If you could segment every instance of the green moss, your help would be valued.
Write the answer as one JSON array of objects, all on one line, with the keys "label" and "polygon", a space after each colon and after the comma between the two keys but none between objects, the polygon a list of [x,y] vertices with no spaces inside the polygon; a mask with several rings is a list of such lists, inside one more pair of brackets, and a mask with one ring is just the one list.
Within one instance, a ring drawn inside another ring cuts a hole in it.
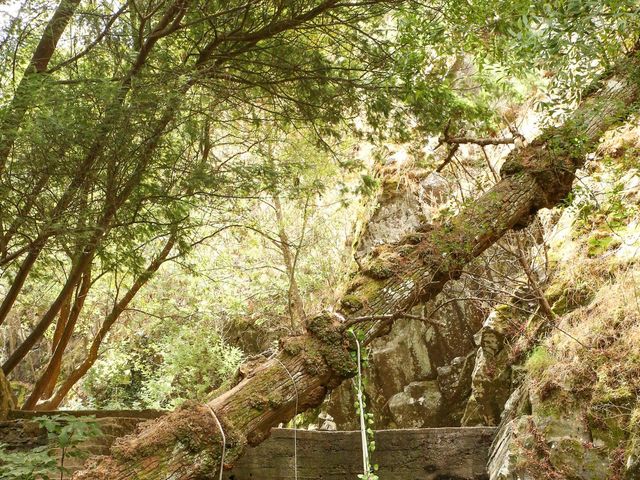
[{"label": "green moss", "polygon": [[601,404],[606,405],[623,405],[632,404],[636,399],[636,395],[629,385],[624,384],[611,387],[605,384],[600,386],[600,384],[596,386],[592,402],[595,405]]},{"label": "green moss", "polygon": [[367,303],[374,297],[375,297],[380,290],[383,286],[383,283],[379,280],[369,278],[362,283],[358,291],[361,297],[365,298]]},{"label": "green moss", "polygon": [[350,312],[354,312],[360,310],[364,305],[362,301],[360,300],[359,296],[353,294],[349,294],[342,297],[341,306],[345,311]]},{"label": "green moss", "polygon": [[552,304],[552,310],[557,316],[561,316],[569,312],[570,310],[568,305],[568,301],[566,293],[565,293]]},{"label": "green moss", "polygon": [[629,422],[629,426],[628,427],[630,431],[640,433],[640,405],[635,407],[630,416]]},{"label": "green moss", "polygon": [[551,451],[550,457],[553,464],[556,468],[564,474],[563,478],[568,480],[595,479],[612,479],[617,477],[611,477],[611,459],[607,450],[602,448],[598,448],[589,443],[584,443],[578,440],[565,438],[558,441],[555,446]]},{"label": "green moss", "polygon": [[553,304],[561,299],[564,295],[568,287],[567,282],[561,279],[556,279],[555,281],[551,282],[545,290],[545,296],[550,304],[554,305]]},{"label": "green moss", "polygon": [[356,363],[350,355],[349,346],[349,340],[343,336],[343,332],[339,329],[340,325],[336,323],[336,320],[332,314],[328,313],[324,313],[313,318],[308,325],[309,332],[313,334],[313,339],[307,341],[305,348],[305,367],[318,374],[317,369],[326,365],[337,375],[342,378],[349,378],[355,375],[357,368]]},{"label": "green moss", "polygon": [[282,394],[276,393],[269,395],[268,400],[269,406],[274,409],[278,408],[279,407],[284,403],[285,399]]},{"label": "green moss", "polygon": [[609,450],[612,450],[617,448],[625,442],[628,436],[626,431],[618,423],[615,419],[609,418],[593,426],[590,425],[591,434],[595,442],[596,441],[602,441]]},{"label": "green moss", "polygon": [[546,400],[538,402],[535,407],[535,413],[542,417],[547,417],[558,418],[562,416],[564,412],[563,408],[558,401],[554,401],[554,399],[546,399]]},{"label": "green moss", "polygon": [[547,290],[548,293],[547,297],[552,306],[552,310],[556,315],[561,316],[566,314],[574,310],[579,307],[587,305],[591,302],[595,295],[593,284],[579,283],[572,285],[565,283],[561,283],[552,290]]},{"label": "green moss", "polygon": [[262,395],[256,395],[249,400],[249,406],[255,410],[260,412],[265,410],[269,407],[270,403],[269,398]]},{"label": "green moss", "polygon": [[555,360],[544,346],[537,346],[532,352],[526,362],[525,366],[528,372],[533,376],[538,378],[542,377],[543,373],[552,365],[556,363]]},{"label": "green moss", "polygon": [[379,200],[380,203],[385,203],[392,199],[397,195],[399,187],[399,179],[392,177],[388,177],[384,179],[382,187],[382,193]]},{"label": "green moss", "polygon": [[347,313],[352,313],[357,311],[369,304],[371,299],[374,298],[383,286],[385,282],[381,279],[368,277],[369,276],[358,276],[351,285],[348,291],[341,299],[341,306],[345,311]]},{"label": "green moss", "polygon": [[587,241],[587,255],[590,257],[596,257],[601,255],[615,247],[620,245],[620,240],[616,237],[609,235],[599,233],[590,237]]},{"label": "green moss", "polygon": [[369,266],[364,273],[371,278],[380,280],[390,278],[394,273],[393,266],[391,262],[380,259],[375,259]]},{"label": "green moss", "polygon": [[317,338],[325,342],[334,342],[339,341],[342,337],[335,324],[337,319],[329,312],[325,312],[316,316],[310,320],[307,327],[310,332]]},{"label": "green moss", "polygon": [[288,337],[290,338],[285,338],[281,340],[281,346],[284,351],[293,356],[297,355],[302,351],[303,347],[303,339],[296,337]]},{"label": "green moss", "polygon": [[307,372],[313,375],[321,375],[323,369],[326,369],[327,362],[321,352],[319,347],[309,342],[305,351],[304,359],[303,363]]}]

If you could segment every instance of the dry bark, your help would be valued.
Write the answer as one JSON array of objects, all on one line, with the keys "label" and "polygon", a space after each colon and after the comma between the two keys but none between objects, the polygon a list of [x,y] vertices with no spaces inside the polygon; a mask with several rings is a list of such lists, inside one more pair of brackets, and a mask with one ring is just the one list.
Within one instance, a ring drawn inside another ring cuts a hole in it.
[{"label": "dry bark", "polygon": [[[539,209],[556,205],[571,189],[575,173],[606,130],[626,117],[632,104],[639,99],[638,64],[635,51],[591,91],[584,101],[562,127],[549,129],[534,142],[511,153],[501,171],[502,179],[488,192],[468,205],[456,216],[439,224],[426,226],[398,243],[377,248],[349,286],[336,313],[327,312],[308,318],[306,334],[282,339],[279,353],[259,366],[233,388],[204,405],[191,404],[146,425],[140,433],[121,440],[112,450],[111,455],[97,460],[84,471],[76,474],[75,479],[170,479],[178,480],[215,478],[220,459],[221,439],[216,418],[222,423],[227,439],[227,466],[239,456],[245,444],[255,445],[267,437],[272,426],[289,419],[298,411],[319,405],[329,391],[354,374],[357,368],[351,354],[354,347],[351,337],[342,327],[348,318],[368,316],[379,317],[407,311],[414,305],[434,298],[448,280],[458,278],[464,266],[498,240],[508,231],[526,226]],[[366,322],[365,329],[369,340],[384,333],[390,324],[388,319]]]}]

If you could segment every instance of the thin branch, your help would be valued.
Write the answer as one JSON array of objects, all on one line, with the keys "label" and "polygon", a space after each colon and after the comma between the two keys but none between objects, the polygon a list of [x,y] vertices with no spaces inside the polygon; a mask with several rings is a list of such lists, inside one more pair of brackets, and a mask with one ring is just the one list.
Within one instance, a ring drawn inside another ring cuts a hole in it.
[{"label": "thin branch", "polygon": [[444,323],[439,322],[428,317],[410,314],[405,312],[397,312],[392,314],[378,315],[355,317],[347,320],[341,327],[341,331],[346,331],[351,327],[360,323],[372,321],[393,321],[402,318],[417,320],[439,327],[447,327]]}]

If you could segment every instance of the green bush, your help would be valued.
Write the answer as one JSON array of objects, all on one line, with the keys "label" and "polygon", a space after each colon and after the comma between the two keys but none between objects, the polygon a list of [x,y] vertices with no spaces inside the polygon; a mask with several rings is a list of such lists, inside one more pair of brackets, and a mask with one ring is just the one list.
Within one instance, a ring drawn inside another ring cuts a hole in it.
[{"label": "green bush", "polygon": [[[68,415],[54,415],[56,416],[39,417],[34,420],[47,431],[48,444],[26,451],[9,451],[6,444],[0,444],[0,477],[4,480],[52,480],[56,478],[61,478],[69,471],[65,467],[65,460],[70,457],[83,458],[89,454],[80,448],[81,443],[103,434],[94,417],[76,417]],[[57,451],[61,452],[59,458],[53,453]]]}]

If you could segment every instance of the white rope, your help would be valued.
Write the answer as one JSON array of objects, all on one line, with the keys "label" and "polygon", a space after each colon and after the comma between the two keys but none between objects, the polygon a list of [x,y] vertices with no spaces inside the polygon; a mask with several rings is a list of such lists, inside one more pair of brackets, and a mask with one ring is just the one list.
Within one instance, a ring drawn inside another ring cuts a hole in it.
[{"label": "white rope", "polygon": [[366,479],[369,472],[370,466],[367,435],[362,393],[362,383],[361,360],[361,350],[359,341],[355,333],[351,330],[355,340],[357,347],[358,380],[357,393],[359,409],[361,436],[362,452],[364,476]]},{"label": "white rope", "polygon": [[296,397],[295,402],[295,413],[293,418],[294,440],[294,479],[298,480],[297,465],[297,433],[296,418],[298,411],[298,393],[297,386],[295,380],[293,376],[284,364],[276,357],[272,358],[279,363],[287,373],[291,379],[293,384]]},{"label": "white rope", "polygon": [[223,480],[223,475],[224,463],[226,452],[226,437],[224,431],[220,422],[214,411],[211,406],[205,403],[205,404],[211,413],[220,431],[222,438],[222,449],[221,462],[219,476],[219,480]]}]

